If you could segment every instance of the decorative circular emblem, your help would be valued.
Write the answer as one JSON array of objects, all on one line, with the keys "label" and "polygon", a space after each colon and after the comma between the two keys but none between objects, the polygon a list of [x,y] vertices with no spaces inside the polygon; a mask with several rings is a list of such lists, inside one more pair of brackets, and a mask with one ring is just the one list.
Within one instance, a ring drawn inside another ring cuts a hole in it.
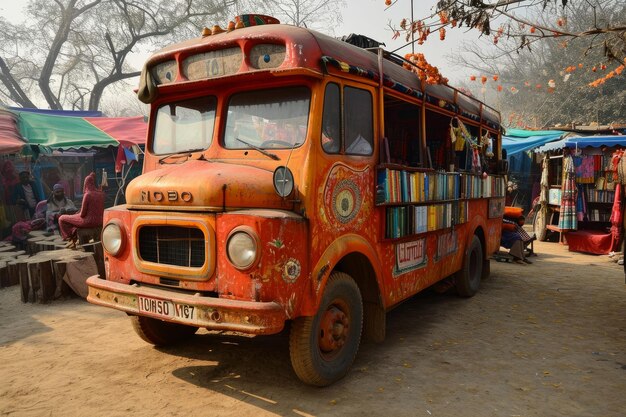
[{"label": "decorative circular emblem", "polygon": [[353,220],[357,213],[359,212],[361,204],[361,197],[359,189],[354,182],[348,179],[344,179],[338,183],[333,192],[332,206],[335,217],[342,223],[347,223]]},{"label": "decorative circular emblem", "polygon": [[283,267],[282,276],[284,280],[288,283],[294,283],[300,275],[301,269],[300,263],[295,258],[290,258],[285,263]]}]

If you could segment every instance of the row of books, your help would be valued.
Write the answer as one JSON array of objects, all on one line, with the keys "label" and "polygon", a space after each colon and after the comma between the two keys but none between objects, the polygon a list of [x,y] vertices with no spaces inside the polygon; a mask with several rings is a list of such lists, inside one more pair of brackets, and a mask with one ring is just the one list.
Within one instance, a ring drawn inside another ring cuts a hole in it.
[{"label": "row of books", "polygon": [[464,198],[504,197],[505,193],[505,184],[502,177],[488,176],[484,178],[478,175],[460,173],[430,172],[413,172],[384,168],[380,168],[377,174],[376,204],[395,203],[412,203],[443,200],[454,200]]},{"label": "row of books", "polygon": [[599,190],[591,188],[587,188],[587,202],[601,202],[612,203],[615,198],[615,192],[611,190]]},{"label": "row of books", "polygon": [[386,220],[385,237],[390,239],[413,235],[450,227],[467,222],[467,215],[468,201],[456,201],[451,203],[417,206],[411,205],[386,208]]},{"label": "row of books", "polygon": [[587,211],[587,219],[588,221],[597,222],[610,222],[611,211],[607,211],[598,209],[592,209]]}]

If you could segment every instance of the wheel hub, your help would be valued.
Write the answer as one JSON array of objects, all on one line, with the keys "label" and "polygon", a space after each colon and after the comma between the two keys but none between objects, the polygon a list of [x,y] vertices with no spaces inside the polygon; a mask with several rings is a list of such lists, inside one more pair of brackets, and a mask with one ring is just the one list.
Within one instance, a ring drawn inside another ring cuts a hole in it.
[{"label": "wheel hub", "polygon": [[329,352],[340,349],[345,343],[348,337],[349,327],[349,320],[345,313],[335,306],[331,306],[324,314],[321,321],[319,344],[321,350],[325,352]]}]

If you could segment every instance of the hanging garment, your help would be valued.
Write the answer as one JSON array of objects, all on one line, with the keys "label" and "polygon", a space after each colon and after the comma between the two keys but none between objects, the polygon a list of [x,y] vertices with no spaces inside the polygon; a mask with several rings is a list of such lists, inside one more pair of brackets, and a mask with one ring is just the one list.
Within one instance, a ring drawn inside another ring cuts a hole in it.
[{"label": "hanging garment", "polygon": [[563,171],[562,192],[559,221],[558,226],[561,230],[573,230],[577,229],[576,204],[576,197],[577,191],[575,181],[575,174],[573,160],[571,156],[568,155],[563,157]]},{"label": "hanging garment", "polygon": [[622,214],[621,196],[621,184],[617,184],[615,188],[615,193],[610,220],[611,224],[612,243],[611,250],[614,251],[618,251],[622,235],[622,219],[623,213]]},{"label": "hanging garment", "polygon": [[584,155],[579,158],[575,158],[576,178],[577,183],[589,184],[594,183],[594,157],[589,155]]}]

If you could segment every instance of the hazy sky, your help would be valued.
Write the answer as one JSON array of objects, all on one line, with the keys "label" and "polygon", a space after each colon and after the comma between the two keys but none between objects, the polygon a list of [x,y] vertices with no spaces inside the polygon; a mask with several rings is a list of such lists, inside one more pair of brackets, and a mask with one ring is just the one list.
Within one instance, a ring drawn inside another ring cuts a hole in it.
[{"label": "hazy sky", "polygon": [[[385,49],[391,51],[402,47],[407,43],[403,34],[397,40],[392,39],[393,33],[389,27],[390,23],[397,28],[402,18],[411,18],[411,5],[410,0],[399,0],[391,7],[386,7],[384,0],[346,0],[347,7],[336,11],[343,16],[343,24],[335,28],[333,33],[327,33],[334,36],[341,36],[353,33],[364,35],[386,44]],[[421,46],[415,45],[415,51],[423,53],[430,64],[438,67],[443,76],[449,78],[452,85],[457,85],[469,77],[469,70],[465,70],[451,67],[447,57],[458,51],[465,36],[476,40],[475,31],[468,33],[464,30],[455,29],[448,31],[445,41],[440,41],[437,33],[432,34],[428,41]],[[14,22],[23,19],[23,11],[28,0],[0,0],[0,16]],[[414,18],[422,18],[432,14],[432,9],[437,0],[414,0]],[[139,70],[152,51],[135,51],[129,58],[129,63]],[[407,46],[395,53],[402,56],[411,51],[411,46]],[[127,82],[133,87],[137,84],[138,80],[131,79]],[[214,22],[207,22],[208,27]],[[44,102],[39,106],[46,107]]]}]

